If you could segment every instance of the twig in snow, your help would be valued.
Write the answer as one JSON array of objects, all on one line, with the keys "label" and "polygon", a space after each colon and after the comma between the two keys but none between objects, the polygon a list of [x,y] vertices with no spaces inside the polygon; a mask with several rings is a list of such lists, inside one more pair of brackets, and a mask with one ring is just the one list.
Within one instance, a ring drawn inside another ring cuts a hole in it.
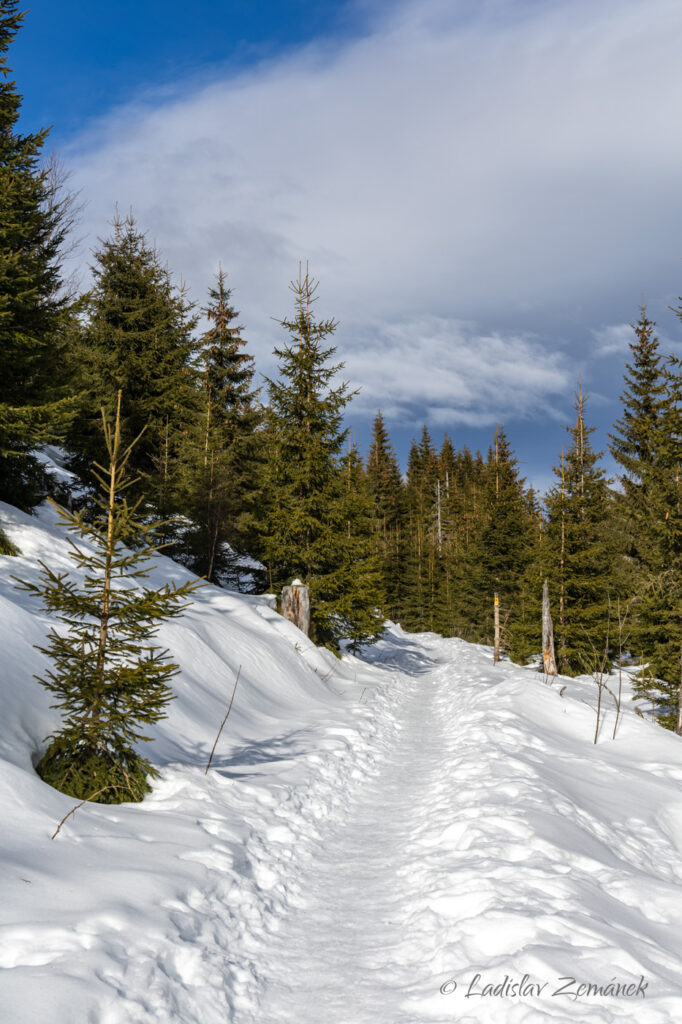
[{"label": "twig in snow", "polygon": [[74,806],[60,821],[55,831],[50,838],[54,840],[59,833],[62,826],[70,816],[87,802],[91,801],[102,793],[111,789],[123,789],[124,787],[114,784],[110,784],[94,792]]},{"label": "twig in snow", "polygon": [[593,678],[598,687],[598,696],[596,712],[596,725],[593,743],[597,745],[601,720],[602,694],[604,686],[604,675],[607,669],[611,616],[611,601],[609,596],[608,605],[608,611],[605,641],[603,654],[600,659],[592,639],[585,628],[581,627],[592,648],[594,659],[594,668],[592,672]]},{"label": "twig in snow", "polygon": [[618,696],[616,700],[616,716],[612,738],[616,738],[617,730],[621,714],[622,696],[622,664],[624,643],[627,643],[629,639],[629,634],[624,636],[624,630],[632,604],[635,598],[631,598],[626,604],[624,613],[621,612],[620,598],[618,601],[618,629],[619,639],[618,662]]},{"label": "twig in snow", "polygon": [[242,666],[240,664],[238,671],[232,695],[227,712],[223,720],[215,740],[205,771],[205,775],[207,774],[211,764],[216,747],[223,729],[229,716],[231,710],[240,676]]}]

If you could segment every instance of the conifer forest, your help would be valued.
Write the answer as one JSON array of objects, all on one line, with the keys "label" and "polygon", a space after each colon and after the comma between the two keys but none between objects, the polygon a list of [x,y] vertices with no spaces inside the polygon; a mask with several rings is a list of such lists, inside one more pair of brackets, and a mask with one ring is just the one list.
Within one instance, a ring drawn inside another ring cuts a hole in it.
[{"label": "conifer forest", "polygon": [[[399,465],[386,417],[377,409],[368,451],[357,450],[346,424],[360,380],[347,381],[335,339],[336,321],[306,260],[292,270],[290,309],[269,311],[280,321],[276,374],[262,378],[250,352],[248,323],[242,324],[228,268],[218,265],[201,298],[188,295],[132,213],[117,213],[93,252],[91,287],[77,294],[66,283],[62,262],[77,220],[76,202],[46,153],[47,131],[22,136],[16,129],[21,96],[11,74],[10,45],[23,20],[14,0],[0,3],[0,414],[0,500],[31,511],[48,496],[70,509],[82,530],[98,516],[98,487],[91,470],[109,466],[105,425],[120,420],[120,446],[127,451],[127,501],[143,525],[154,523],[166,554],[218,586],[278,594],[296,576],[310,585],[313,640],[334,650],[347,638],[354,649],[377,639],[387,618],[412,631],[429,631],[482,644],[493,643],[493,595],[499,595],[502,647],[520,665],[541,653],[543,583],[548,581],[559,673],[572,676],[609,667],[626,652],[642,666],[635,685],[657,710],[660,724],[681,733],[682,645],[682,360],[660,352],[654,311],[641,306],[623,373],[621,412],[608,437],[617,473],[610,478],[593,440],[589,396],[576,379],[572,418],[553,466],[554,483],[541,495],[525,482],[503,424],[495,426],[486,451],[470,451],[448,435],[434,437],[426,425],[415,433],[406,466]],[[46,473],[38,452],[45,445],[58,446],[82,486],[68,497]],[[14,546],[0,531],[0,551],[12,555]]]}]

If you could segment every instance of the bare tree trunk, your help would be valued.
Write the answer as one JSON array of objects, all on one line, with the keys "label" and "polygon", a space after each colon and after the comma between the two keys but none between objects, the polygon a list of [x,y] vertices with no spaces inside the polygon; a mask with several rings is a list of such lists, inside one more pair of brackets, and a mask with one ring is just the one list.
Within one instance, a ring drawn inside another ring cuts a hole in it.
[{"label": "bare tree trunk", "polygon": [[500,628],[499,605],[499,597],[498,593],[495,593],[494,598],[494,655],[493,657],[494,663],[498,663],[500,659]]},{"label": "bare tree trunk", "polygon": [[582,390],[582,379],[580,375],[579,380],[579,392],[576,397],[577,401],[577,425],[579,428],[579,435],[580,439],[579,444],[580,482],[581,499],[582,501],[581,512],[581,518],[584,519],[586,513],[585,504],[584,460],[584,407],[585,401]]},{"label": "bare tree trunk", "polygon": [[101,685],[103,675],[107,646],[110,612],[110,601],[112,566],[115,544],[114,534],[115,526],[115,497],[120,474],[120,450],[121,432],[120,428],[122,391],[117,392],[117,407],[113,432],[107,422],[102,409],[102,415],[110,463],[108,469],[109,481],[107,515],[107,536],[105,552],[103,587],[99,613],[99,632],[95,672],[97,678]]},{"label": "bare tree trunk", "polygon": [[601,718],[602,690],[603,690],[603,678],[601,673],[597,677],[598,689],[598,701],[597,705],[595,734],[593,742],[596,745],[598,741],[600,722]]},{"label": "bare tree trunk", "polygon": [[543,587],[542,610],[542,646],[543,668],[545,675],[557,676],[557,671],[555,657],[553,624],[551,615],[548,585],[548,581],[545,579]]},{"label": "bare tree trunk", "polygon": [[206,468],[208,463],[208,457],[211,426],[211,391],[209,387],[207,397],[206,426],[204,444],[204,468]]},{"label": "bare tree trunk", "polygon": [[208,538],[209,538],[207,567],[206,576],[207,581],[212,582],[218,543],[218,538],[219,524],[218,520],[215,516],[213,521],[208,523]]},{"label": "bare tree trunk", "polygon": [[598,696],[596,725],[594,739],[594,744],[597,744],[598,740],[601,720],[602,697],[604,688],[608,688],[604,681],[604,676],[607,672],[608,656],[610,632],[611,612],[611,603],[609,598],[609,609],[607,623],[607,628],[603,653],[599,662],[596,650],[592,644],[595,660],[595,670],[594,677],[598,687]]},{"label": "bare tree trunk", "polygon": [[622,679],[623,657],[623,648],[627,638],[624,635],[624,629],[630,609],[632,599],[626,605],[624,614],[621,610],[620,597],[617,604],[618,616],[618,634],[619,638],[618,645],[618,695],[616,701],[616,715],[612,737],[615,740],[621,714],[622,702]]}]

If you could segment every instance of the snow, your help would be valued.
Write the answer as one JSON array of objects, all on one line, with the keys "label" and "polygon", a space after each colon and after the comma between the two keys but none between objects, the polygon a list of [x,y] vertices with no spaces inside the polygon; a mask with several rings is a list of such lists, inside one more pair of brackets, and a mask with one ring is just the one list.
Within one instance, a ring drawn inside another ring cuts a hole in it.
[{"label": "snow", "polygon": [[[0,1020],[13,1024],[172,1024],[417,1024],[453,1022],[674,1022],[682,1015],[682,746],[678,738],[636,715],[628,697],[615,741],[613,700],[608,696],[598,744],[594,745],[596,686],[590,679],[550,681],[505,662],[493,666],[491,649],[392,628],[360,658],[321,651],[273,609],[272,597],[247,597],[204,586],[182,618],[163,625],[159,639],[181,666],[168,716],[145,749],[162,773],[142,805],[82,806],[50,841],[58,821],[77,803],[44,785],[32,768],[59,716],[33,674],[45,670],[45,658],[37,651],[50,622],[33,597],[13,588],[10,573],[35,579],[39,557],[56,569],[71,569],[63,534],[49,507],[30,518],[2,504],[0,520],[24,556],[0,559],[0,812]],[[182,567],[159,557],[151,578],[158,583],[190,578]],[[239,671],[237,695],[208,774],[203,773]]]}]

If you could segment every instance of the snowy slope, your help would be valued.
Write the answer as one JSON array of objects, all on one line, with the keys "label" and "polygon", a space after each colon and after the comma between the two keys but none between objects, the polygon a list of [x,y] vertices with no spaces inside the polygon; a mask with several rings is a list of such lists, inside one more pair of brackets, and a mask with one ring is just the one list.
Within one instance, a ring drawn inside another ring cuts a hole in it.
[{"label": "snowy slope", "polygon": [[[2,523],[25,557],[0,560],[0,814],[0,1021],[10,1024],[136,1024],[182,1022],[186,1024],[419,1024],[429,1022],[639,1021],[660,1024],[682,1018],[682,743],[628,710],[615,741],[610,707],[597,746],[593,746],[595,686],[585,679],[546,686],[536,673],[491,661],[489,649],[395,629],[361,661],[320,652],[264,600],[204,588],[183,617],[164,626],[160,639],[182,666],[169,716],[145,751],[163,770],[151,796],[142,805],[84,806],[50,842],[56,823],[76,802],[44,786],[31,767],[56,720],[47,695],[31,676],[45,665],[33,644],[42,642],[48,623],[32,598],[13,589],[8,574],[33,575],[39,556],[57,568],[70,567],[63,538],[47,508],[32,518],[1,505]],[[208,776],[203,771],[240,665],[236,702]],[[633,985],[633,995],[577,992],[579,983],[607,984]],[[160,557],[155,579],[188,578],[182,568]]]}]

